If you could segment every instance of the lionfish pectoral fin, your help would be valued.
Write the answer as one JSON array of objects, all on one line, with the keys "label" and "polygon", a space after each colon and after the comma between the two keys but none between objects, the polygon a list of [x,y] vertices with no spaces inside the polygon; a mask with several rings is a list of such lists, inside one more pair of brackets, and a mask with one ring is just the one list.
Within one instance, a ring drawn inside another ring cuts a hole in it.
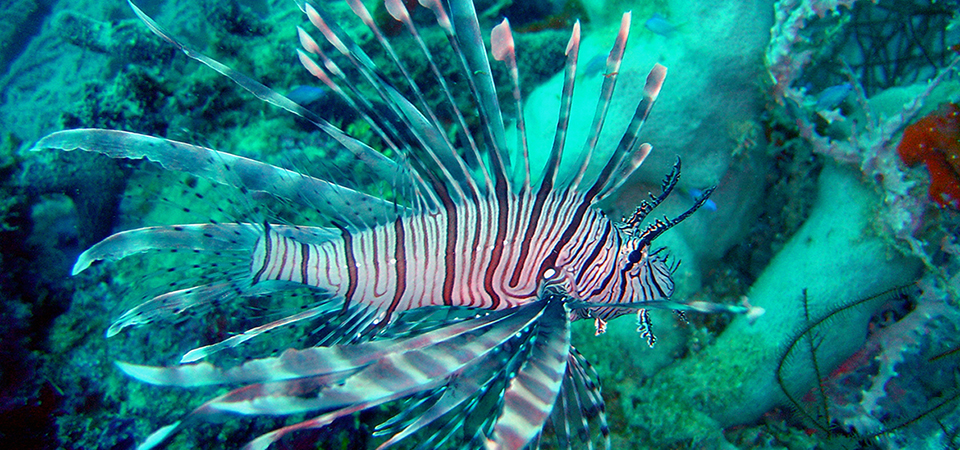
[{"label": "lionfish pectoral fin", "polygon": [[[377,434],[385,434],[394,433],[389,439],[379,446],[378,450],[390,447],[413,434],[428,427],[436,429],[434,433],[420,439],[420,446],[425,448],[440,447],[450,438],[455,431],[461,428],[465,419],[478,405],[477,393],[485,390],[488,384],[496,378],[499,372],[489,370],[489,366],[495,363],[492,359],[499,358],[494,354],[487,354],[484,359],[453,376],[436,401],[413,418],[403,422],[400,415],[377,427]],[[445,416],[449,416],[441,425],[435,423]],[[398,431],[395,430],[401,425],[406,425]]]},{"label": "lionfish pectoral fin", "polygon": [[530,354],[510,381],[503,395],[503,407],[487,443],[487,448],[508,449],[520,449],[524,447],[540,433],[557,400],[567,368],[570,343],[570,329],[567,310],[563,302],[555,299],[545,299],[546,305],[542,318],[537,322],[538,328]]},{"label": "lionfish pectoral fin", "polygon": [[154,367],[118,362],[118,367],[131,376],[153,384],[183,386],[253,383],[231,391],[198,407],[179,422],[154,433],[149,443],[153,446],[163,443],[175,432],[194,422],[219,422],[228,414],[253,415],[285,415],[314,411],[328,411],[320,416],[265,434],[248,444],[249,448],[264,448],[290,432],[302,429],[323,427],[339,417],[387,402],[429,391],[448,382],[467,368],[485,360],[506,342],[541,319],[544,311],[540,305],[495,312],[479,318],[458,321],[446,326],[401,340],[387,340],[285,351],[281,356],[253,360],[231,369],[221,369],[208,363],[203,363],[170,367]]},{"label": "lionfish pectoral fin", "polygon": [[55,132],[39,140],[32,150],[48,148],[70,151],[78,149],[101,153],[113,158],[146,159],[158,164],[165,169],[189,173],[222,184],[253,192],[266,192],[276,197],[296,202],[330,217],[341,218],[349,223],[372,224],[395,218],[398,212],[395,204],[327,181],[236,155],[186,143],[129,132],[100,129],[76,129]]},{"label": "lionfish pectoral fin", "polygon": [[258,233],[256,225],[248,224],[191,224],[184,225],[147,227],[119,232],[108,237],[83,252],[73,266],[72,275],[76,275],[86,269],[97,260],[118,261],[132,255],[149,251],[164,250],[192,250],[210,252],[238,252],[247,251]]},{"label": "lionfish pectoral fin", "polygon": [[[494,387],[498,380],[503,380],[507,373],[516,367],[517,352],[490,352],[481,359],[452,376],[435,400],[429,406],[417,411],[407,411],[380,425],[376,430],[378,435],[394,434],[378,448],[387,448],[416,433],[429,427],[433,432],[420,434],[417,448],[440,448],[459,430],[463,429],[470,416],[484,403],[483,396]],[[493,418],[488,418],[477,424],[473,424],[479,432],[493,422]],[[528,305],[520,308],[537,309],[538,305]]]},{"label": "lionfish pectoral fin", "polygon": [[[452,377],[466,368],[485,360],[486,356],[541,317],[543,310],[539,308],[519,308],[518,310],[496,315],[494,320],[488,320],[485,325],[470,332],[458,332],[442,340],[423,339],[431,333],[407,339],[427,346],[413,350],[390,353],[338,384],[325,386],[322,397],[297,402],[294,408],[287,407],[285,401],[269,402],[285,409],[270,411],[275,414],[286,414],[308,410],[338,408],[323,415],[266,434],[252,441],[247,448],[265,448],[288,433],[299,430],[324,427],[336,418],[390,401],[427,392],[450,381]],[[263,414],[263,411],[250,411],[236,407],[235,412]],[[456,323],[448,327],[454,328],[471,325]],[[439,331],[443,335],[450,334],[442,327]],[[258,400],[258,406],[263,404]]]},{"label": "lionfish pectoral fin", "polygon": [[168,439],[174,435],[183,425],[182,421],[177,421],[172,424],[163,427],[150,434],[142,443],[137,446],[137,450],[150,450],[166,443]]},{"label": "lionfish pectoral fin", "polygon": [[593,448],[593,437],[598,436],[604,440],[606,449],[610,448],[609,430],[605,415],[605,404],[601,394],[599,376],[584,356],[571,346],[568,356],[567,371],[560,394],[560,399],[555,406],[550,419],[559,440],[568,442],[560,448],[570,448],[569,443],[576,438],[581,442],[587,444],[588,448]]}]

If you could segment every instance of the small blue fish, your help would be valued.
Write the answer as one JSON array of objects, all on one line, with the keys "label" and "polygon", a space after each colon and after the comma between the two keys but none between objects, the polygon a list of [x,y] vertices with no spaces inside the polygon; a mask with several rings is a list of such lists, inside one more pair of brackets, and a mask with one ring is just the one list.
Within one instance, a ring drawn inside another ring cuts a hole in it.
[{"label": "small blue fish", "polygon": [[[712,199],[708,199],[703,203],[702,208],[711,211],[716,211],[717,207],[716,203]],[[694,188],[688,191],[689,196],[695,201],[699,199],[704,193],[702,190]]]},{"label": "small blue fish", "polygon": [[[287,93],[286,97],[298,104],[311,111],[324,114],[340,123],[351,123],[359,118],[357,112],[342,99],[331,90],[325,87],[319,86],[297,85]],[[309,128],[313,128],[312,124],[308,125],[305,121],[303,124]]]},{"label": "small blue fish", "polygon": [[585,66],[583,74],[583,78],[589,78],[601,72],[605,69],[608,53],[600,53],[595,56],[589,60]]},{"label": "small blue fish", "polygon": [[323,99],[328,94],[329,90],[325,88],[321,87],[302,85],[298,85],[291,90],[287,95],[288,98],[301,105],[305,106]]},{"label": "small blue fish", "polygon": [[838,85],[826,88],[820,93],[817,99],[816,108],[817,111],[831,110],[837,108],[849,95],[853,88],[852,83],[844,83]]},{"label": "small blue fish", "polygon": [[646,28],[658,35],[669,37],[676,32],[678,27],[672,23],[665,17],[658,13],[654,13],[645,23]]}]

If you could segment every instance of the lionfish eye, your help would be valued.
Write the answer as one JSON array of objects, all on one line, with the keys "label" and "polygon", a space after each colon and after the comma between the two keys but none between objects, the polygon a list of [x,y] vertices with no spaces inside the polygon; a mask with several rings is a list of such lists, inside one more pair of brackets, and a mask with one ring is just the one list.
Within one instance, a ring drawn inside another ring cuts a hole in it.
[{"label": "lionfish eye", "polygon": [[638,248],[629,253],[628,257],[628,261],[630,264],[634,264],[640,261],[642,257],[642,253],[639,248]]}]

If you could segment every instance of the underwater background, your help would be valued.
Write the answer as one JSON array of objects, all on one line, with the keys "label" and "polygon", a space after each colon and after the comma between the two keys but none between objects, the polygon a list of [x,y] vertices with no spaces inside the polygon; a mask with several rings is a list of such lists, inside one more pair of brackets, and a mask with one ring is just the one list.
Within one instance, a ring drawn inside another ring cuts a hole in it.
[{"label": "underwater background", "polygon": [[[767,312],[752,323],[741,317],[687,314],[687,323],[668,312],[656,312],[658,344],[649,349],[630,317],[611,321],[605,335],[593,337],[592,323],[575,323],[573,342],[600,372],[614,448],[960,448],[960,122],[959,102],[960,2],[907,0],[653,1],[554,0],[541,2],[476,1],[483,31],[508,16],[515,32],[532,162],[545,160],[555,128],[566,42],[577,18],[584,27],[576,105],[591,115],[606,56],[623,11],[633,10],[633,27],[609,119],[619,131],[630,119],[646,73],[656,61],[670,68],[667,80],[641,137],[656,149],[626,191],[608,207],[618,218],[653,191],[679,155],[685,167],[679,188],[689,201],[709,186],[718,186],[709,205],[661,238],[680,260],[675,298],[734,304],[746,299]],[[76,276],[69,275],[79,253],[115,231],[207,214],[216,200],[195,198],[206,188],[202,179],[144,171],[141,163],[76,152],[30,151],[38,139],[55,130],[86,127],[126,130],[198,144],[277,164],[347,156],[333,153],[313,127],[262,102],[153,35],[122,1],[4,0],[0,20],[0,265],[0,444],[7,448],[129,448],[212,393],[150,386],[124,377],[113,361],[150,361],[152,348],[176,347],[178,329],[150,332],[151,344],[103,335],[126,304],[121,287],[152,267],[138,260],[96,266]],[[310,107],[355,136],[371,135],[361,119],[316,84],[296,59],[296,26],[305,21],[293,0],[166,1],[138,3],[161,24],[219,60]],[[370,428],[390,414],[373,410],[282,444],[290,448],[368,448]],[[284,421],[260,418],[204,427],[171,443],[173,448],[234,448]],[[319,2],[347,28],[358,24],[342,1]],[[571,126],[570,140],[582,140],[590,121],[586,115]],[[225,332],[216,320],[194,325],[210,336]],[[504,88],[505,118],[515,122],[518,113]],[[373,183],[361,173],[337,174],[354,183]],[[390,20],[374,2],[365,2],[387,26]],[[401,57],[416,50],[398,47]]]}]

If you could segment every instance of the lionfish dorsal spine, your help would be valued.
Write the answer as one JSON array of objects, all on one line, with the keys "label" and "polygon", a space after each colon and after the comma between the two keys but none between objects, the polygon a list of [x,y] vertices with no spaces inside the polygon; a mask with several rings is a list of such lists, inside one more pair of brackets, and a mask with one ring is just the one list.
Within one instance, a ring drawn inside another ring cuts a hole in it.
[{"label": "lionfish dorsal spine", "polygon": [[[370,108],[380,124],[378,128],[385,128],[396,137],[391,140],[401,148],[398,153],[409,156],[407,161],[425,178],[433,192],[427,192],[428,196],[433,197],[432,205],[447,203],[447,196],[455,203],[480,197],[480,192],[465,162],[456,152],[432,109],[427,104],[418,86],[362,5],[351,1],[351,6],[364,21],[400,71],[404,79],[416,98],[421,108],[416,107],[386,82],[359,47],[340,32],[329,21],[324,19],[324,14],[307,4],[304,9],[311,21],[331,43],[339,50],[376,90],[396,118],[402,121],[406,129],[417,142],[415,146],[403,141],[402,135],[383,115]],[[312,41],[304,47],[309,51],[323,55]],[[363,97],[350,85],[355,97],[364,102]],[[431,168],[436,168],[440,173],[439,179],[433,175]],[[461,180],[466,185],[467,193],[461,187]],[[320,68],[315,64],[310,68],[315,70]],[[325,62],[324,67],[333,64]]]},{"label": "lionfish dorsal spine", "polygon": [[[429,105],[417,83],[410,74],[406,66],[400,59],[360,0],[348,0],[348,4],[354,12],[371,31],[394,64],[400,71],[402,78],[410,89],[419,105],[419,110],[391,87],[388,91],[394,101],[400,106],[408,119],[408,123],[418,130],[417,136],[423,149],[443,173],[448,185],[453,187],[461,199],[478,198],[480,194],[466,163],[458,154],[435,113],[433,108]],[[461,179],[467,183],[470,193],[469,197],[462,191],[457,180]],[[453,172],[459,173],[460,177],[454,177]]]},{"label": "lionfish dorsal spine", "polygon": [[[444,96],[448,106],[459,127],[458,135],[466,144],[466,156],[476,162],[480,169],[485,192],[493,192],[494,188],[492,180],[486,166],[481,163],[482,158],[478,147],[463,115],[455,100],[447,82],[433,58],[432,53],[428,48],[411,18],[403,2],[399,0],[387,0],[385,4],[388,11],[395,19],[401,21],[415,40]],[[447,17],[440,4],[431,4],[425,0],[420,3],[434,11],[439,25],[445,30],[450,40],[455,41]],[[477,193],[481,192],[471,176],[467,176],[466,181],[471,184],[471,191]]]},{"label": "lionfish dorsal spine", "polygon": [[666,75],[666,67],[656,63],[646,78],[643,93],[643,97],[637,107],[630,123],[616,148],[596,179],[593,186],[588,190],[588,196],[599,200],[606,193],[613,193],[642,163],[652,148],[648,143],[645,147],[638,141],[638,135],[658,96]]},{"label": "lionfish dorsal spine", "polygon": [[560,108],[554,140],[548,159],[544,167],[540,186],[538,190],[538,197],[546,195],[554,189],[565,144],[571,114],[580,42],[580,23],[578,19],[574,24],[569,41],[565,50],[566,58],[564,73],[564,82],[561,94]]},{"label": "lionfish dorsal spine", "polygon": [[600,202],[617,192],[627,181],[633,173],[642,165],[646,158],[652,150],[652,146],[648,143],[642,143],[636,150],[623,155],[617,169],[612,174],[612,176],[599,191],[597,196],[595,202]]},{"label": "lionfish dorsal spine", "polygon": [[508,18],[504,18],[501,23],[495,26],[491,32],[491,51],[494,59],[503,62],[506,66],[513,88],[512,92],[516,110],[518,110],[516,127],[518,132],[518,142],[517,146],[520,150],[523,163],[523,181],[520,192],[528,192],[530,188],[530,176],[529,153],[523,111],[523,104],[519,81],[519,73],[516,61],[515,45]]},{"label": "lionfish dorsal spine", "polygon": [[571,184],[572,190],[577,188],[586,172],[599,139],[617,80],[629,33],[631,18],[631,12],[623,14],[615,43],[607,58],[604,79],[601,86],[600,94],[589,135],[585,143],[580,157],[581,165]]},{"label": "lionfish dorsal spine", "polygon": [[[346,77],[333,61],[329,60],[312,37],[303,28],[298,26],[298,36],[303,50],[297,49],[299,61],[310,73],[330,89],[352,109],[358,112],[387,147],[399,154],[400,150],[390,137],[370,115],[373,108],[362,96],[356,96],[361,103],[356,102],[353,96],[349,95],[328,75],[328,71],[339,80],[344,81]],[[311,118],[314,114],[306,109],[308,119],[340,143],[360,161],[382,179],[394,180],[394,186],[398,189],[402,190],[414,187],[412,182],[417,182],[419,187],[424,185],[422,179],[406,170],[399,164],[361,142],[349,136],[321,119],[315,120]],[[305,54],[304,50],[319,57],[323,64],[323,68]],[[351,83],[345,83],[350,89],[355,89]],[[405,178],[412,177],[411,181]]]},{"label": "lionfish dorsal spine", "polygon": [[[510,193],[509,170],[510,162],[507,149],[503,120],[492,72],[486,52],[486,48],[482,40],[477,16],[473,2],[469,0],[454,0],[449,3],[455,39],[458,43],[456,50],[460,53],[463,69],[480,111],[483,133],[489,149],[488,154],[495,181],[495,190],[499,192]],[[435,6],[440,7],[439,1]]]}]

